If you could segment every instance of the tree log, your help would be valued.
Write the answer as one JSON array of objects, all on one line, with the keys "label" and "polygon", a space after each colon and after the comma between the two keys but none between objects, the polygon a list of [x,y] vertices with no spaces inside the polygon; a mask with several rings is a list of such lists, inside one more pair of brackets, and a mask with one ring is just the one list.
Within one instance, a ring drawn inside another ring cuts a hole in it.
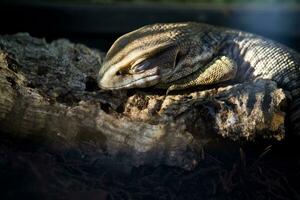
[{"label": "tree log", "polygon": [[[170,95],[166,95],[164,91],[157,91],[153,89],[138,89],[127,91],[102,91],[97,87],[96,76],[101,64],[104,54],[80,44],[75,44],[63,39],[58,40],[48,43],[44,40],[31,37],[27,34],[0,36],[0,126],[2,134],[9,134],[19,138],[39,136],[59,146],[78,147],[84,143],[95,147],[95,154],[102,158],[108,158],[125,166],[155,165],[163,164],[190,169],[194,168],[200,161],[200,151],[208,139],[221,136],[230,138],[234,140],[252,140],[259,137],[281,140],[285,134],[284,122],[287,97],[286,93],[270,80],[260,80],[198,91],[186,91]],[[88,151],[86,146],[82,152]]]}]

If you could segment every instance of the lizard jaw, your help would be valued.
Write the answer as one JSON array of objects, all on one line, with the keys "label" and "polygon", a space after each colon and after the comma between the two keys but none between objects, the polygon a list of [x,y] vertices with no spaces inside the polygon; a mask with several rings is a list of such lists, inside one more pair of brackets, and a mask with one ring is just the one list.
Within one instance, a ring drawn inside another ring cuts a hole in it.
[{"label": "lizard jaw", "polygon": [[142,88],[152,86],[158,83],[160,80],[159,70],[158,67],[155,67],[148,70],[147,70],[142,73],[135,74],[117,75],[111,76],[111,75],[108,70],[98,82],[100,88],[108,90],[123,89],[138,88]]}]

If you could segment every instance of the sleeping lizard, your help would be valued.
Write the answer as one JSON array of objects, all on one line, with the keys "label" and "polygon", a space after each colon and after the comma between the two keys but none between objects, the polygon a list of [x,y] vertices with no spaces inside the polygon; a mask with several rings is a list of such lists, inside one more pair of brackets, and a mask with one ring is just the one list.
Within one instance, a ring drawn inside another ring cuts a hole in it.
[{"label": "sleeping lizard", "polygon": [[260,79],[269,79],[275,81],[281,87],[291,93],[293,103],[291,109],[296,111],[290,116],[292,123],[300,119],[300,75],[300,55],[293,50],[283,45],[276,42],[257,35],[236,30],[199,23],[191,22],[185,23],[172,23],[148,25],[134,31],[127,33],[116,40],[108,52],[98,75],[98,85],[103,89],[110,90],[152,87],[167,89],[167,93],[173,90],[180,90],[192,87],[204,85],[212,85],[229,81],[233,83],[238,83]]}]

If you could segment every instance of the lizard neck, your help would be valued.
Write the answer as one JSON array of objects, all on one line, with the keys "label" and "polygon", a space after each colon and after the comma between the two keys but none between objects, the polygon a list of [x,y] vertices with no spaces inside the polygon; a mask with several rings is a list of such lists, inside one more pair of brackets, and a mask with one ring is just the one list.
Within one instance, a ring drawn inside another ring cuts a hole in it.
[{"label": "lizard neck", "polygon": [[224,32],[227,34],[222,44],[219,53],[218,51],[219,56],[224,55],[234,60],[236,63],[238,67],[237,73],[235,79],[231,81],[234,82],[243,82],[248,80],[252,80],[254,79],[253,72],[254,69],[252,59],[247,59],[246,53],[249,49],[246,47],[248,46],[243,43],[246,41],[249,34],[242,32],[233,30],[229,30]]}]

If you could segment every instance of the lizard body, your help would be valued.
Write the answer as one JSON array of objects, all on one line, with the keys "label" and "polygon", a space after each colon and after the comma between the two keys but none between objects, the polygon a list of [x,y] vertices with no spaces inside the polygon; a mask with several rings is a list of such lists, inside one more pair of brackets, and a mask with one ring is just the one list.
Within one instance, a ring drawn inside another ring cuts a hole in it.
[{"label": "lizard body", "polygon": [[292,121],[300,119],[300,77],[300,55],[293,50],[283,45],[271,40],[249,33],[205,24],[190,22],[185,23],[156,24],[146,26],[124,35],[115,42],[107,53],[104,63],[99,72],[98,79],[99,86],[104,89],[123,89],[149,87],[166,88],[168,91],[182,89],[199,85],[209,85],[228,81],[235,83],[255,80],[256,79],[270,79],[276,82],[279,86],[291,93],[293,101],[293,110],[296,110],[291,117]]}]

